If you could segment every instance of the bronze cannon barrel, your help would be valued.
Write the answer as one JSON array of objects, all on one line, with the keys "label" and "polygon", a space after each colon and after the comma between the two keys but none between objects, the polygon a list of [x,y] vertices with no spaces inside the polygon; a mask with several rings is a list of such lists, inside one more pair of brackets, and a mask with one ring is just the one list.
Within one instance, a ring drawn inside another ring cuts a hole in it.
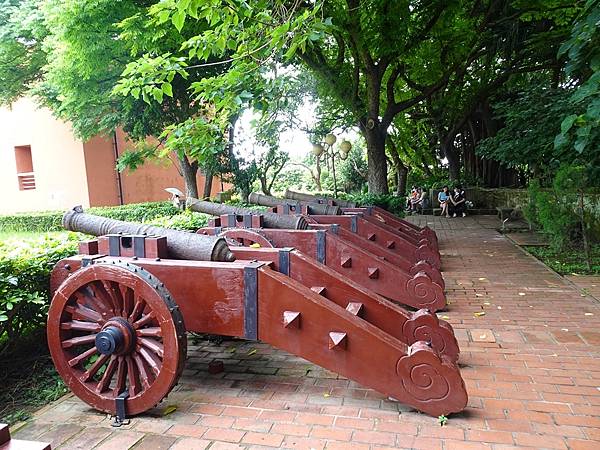
[{"label": "bronze cannon barrel", "polygon": [[336,205],[341,207],[345,207],[352,208],[356,207],[356,203],[331,197],[321,197],[310,194],[302,193],[294,191],[287,189],[284,196],[288,199],[301,201],[308,202],[316,202],[320,203],[325,200],[330,200]]},{"label": "bronze cannon barrel", "polygon": [[342,214],[341,208],[338,206],[309,202],[303,202],[295,200],[276,198],[278,197],[269,196],[254,192],[249,195],[248,200],[251,203],[263,206],[274,207],[281,205],[288,205],[297,206],[299,209],[306,205],[308,214],[315,215],[338,215]]},{"label": "bronze cannon barrel", "polygon": [[228,247],[225,239],[155,226],[122,221],[107,218],[84,213],[82,207],[76,207],[64,214],[62,221],[63,227],[68,230],[99,236],[108,234],[155,235],[166,237],[169,254],[174,258],[189,260],[210,261],[222,261],[229,262],[234,261],[235,257]]},{"label": "bronze cannon barrel", "polygon": [[243,215],[248,214],[259,214],[263,216],[263,224],[265,228],[286,229],[308,229],[308,223],[304,217],[292,215],[283,215],[267,212],[258,212],[250,209],[217,203],[207,202],[192,198],[187,198],[187,207],[194,211],[219,216],[227,214]]}]

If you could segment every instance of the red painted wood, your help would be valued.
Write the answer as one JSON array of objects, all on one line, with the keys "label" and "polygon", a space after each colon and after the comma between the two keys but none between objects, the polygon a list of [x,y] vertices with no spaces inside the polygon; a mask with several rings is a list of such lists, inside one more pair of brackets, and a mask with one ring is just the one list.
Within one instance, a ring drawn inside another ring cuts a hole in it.
[{"label": "red painted wood", "polygon": [[[259,273],[259,339],[309,360],[327,369],[340,374],[422,411],[434,416],[462,411],[466,406],[468,397],[459,369],[448,357],[441,356],[421,340],[409,346],[378,328],[285,276],[267,268],[260,268]],[[291,310],[299,312],[302,317],[298,328],[284,327],[284,313]]]}]

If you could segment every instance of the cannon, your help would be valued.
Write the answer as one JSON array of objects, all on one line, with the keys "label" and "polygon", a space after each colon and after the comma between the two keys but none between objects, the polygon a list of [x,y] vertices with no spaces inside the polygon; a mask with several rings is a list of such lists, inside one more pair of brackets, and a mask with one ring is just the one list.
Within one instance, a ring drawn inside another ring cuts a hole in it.
[{"label": "cannon", "polygon": [[[253,211],[249,209],[222,204],[203,201],[191,197],[186,200],[187,207],[193,211],[219,216],[225,214],[241,216],[251,214]],[[285,216],[269,212],[261,212],[265,226],[278,229],[308,229],[308,223],[304,217],[300,216]]]},{"label": "cannon", "polygon": [[[272,228],[263,213],[243,208],[234,208],[238,214],[223,214],[212,226],[200,230],[205,234],[222,236],[234,239],[245,245],[255,244],[271,247],[294,247],[341,274],[352,278],[377,293],[405,305],[418,309],[425,308],[433,312],[443,309],[446,305],[446,298],[444,292],[444,282],[440,271],[423,259],[434,252],[425,248],[417,249],[394,234],[393,238],[399,242],[397,250],[379,246],[378,242],[344,228],[344,222],[359,220],[358,215],[346,216],[305,216],[305,220],[313,222],[315,217],[326,217],[327,226],[315,225],[312,230],[284,229],[279,222],[277,228]],[[214,204],[206,202],[198,202],[191,200],[195,210],[204,213],[215,214]],[[400,244],[408,246],[408,250],[404,253],[399,251]],[[339,227],[328,225],[342,223]],[[361,225],[359,231],[363,231],[365,226]],[[281,217],[297,217],[284,215]]]},{"label": "cannon", "polygon": [[315,195],[297,192],[287,189],[284,195],[285,198],[293,200],[297,200],[306,202],[310,202],[326,204],[334,205],[344,207],[352,208],[356,207],[356,203],[351,201],[343,200],[331,197],[321,196],[315,196]]},{"label": "cannon", "polygon": [[301,211],[305,214],[326,215],[339,215],[343,212],[340,206],[311,202],[303,202],[295,200],[282,199],[253,192],[248,196],[248,202],[251,203],[262,206],[273,207],[287,207],[299,212]]},{"label": "cannon", "polygon": [[[186,331],[200,332],[260,340],[310,361],[434,416],[462,411],[467,403],[467,394],[457,363],[458,347],[450,326],[425,310],[410,313],[292,249],[228,247],[233,256],[214,261],[204,250],[200,259],[173,257],[186,254],[180,246],[193,242],[185,231],[158,235],[159,229],[144,231],[134,228],[136,234],[114,233],[117,222],[108,220],[111,233],[80,244],[80,254],[59,261],[51,274],[52,299],[48,313],[47,332],[50,351],[58,372],[74,394],[94,408],[115,415],[119,424],[126,415],[137,415],[153,407],[169,393],[183,371],[187,346]],[[102,232],[106,228],[88,225],[104,221],[76,210],[68,213],[65,222],[75,231]],[[197,235],[198,239],[221,244],[222,239]]]},{"label": "cannon", "polygon": [[357,207],[356,203],[329,197],[319,197],[314,195],[296,192],[287,189],[285,193],[285,198],[292,200],[298,200],[306,202],[312,202],[329,204],[341,206],[344,213],[362,213],[366,216],[371,216],[380,221],[394,227],[398,230],[411,234],[418,238],[426,238],[437,245],[437,237],[434,231],[428,227],[420,228],[408,221],[403,220],[397,217],[380,207],[375,206]]}]

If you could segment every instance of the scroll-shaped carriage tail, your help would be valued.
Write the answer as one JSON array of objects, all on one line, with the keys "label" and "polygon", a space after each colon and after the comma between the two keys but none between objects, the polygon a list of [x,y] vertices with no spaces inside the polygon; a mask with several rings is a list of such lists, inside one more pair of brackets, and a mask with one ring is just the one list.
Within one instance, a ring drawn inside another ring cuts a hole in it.
[{"label": "scroll-shaped carriage tail", "polygon": [[[68,228],[87,233],[101,234],[98,239],[80,244],[80,254],[60,261],[53,270],[51,282],[54,293],[48,316],[48,340],[52,357],[59,373],[74,394],[96,409],[118,416],[140,414],[161,401],[175,385],[183,369],[186,352],[186,330],[260,340],[297,355],[432,415],[447,414],[460,411],[467,405],[467,393],[457,365],[458,347],[450,326],[425,310],[409,312],[292,249],[227,247],[221,238],[154,228],[141,228],[137,225],[93,216],[74,210],[66,214],[64,223]],[[196,247],[203,249],[190,257]]]}]

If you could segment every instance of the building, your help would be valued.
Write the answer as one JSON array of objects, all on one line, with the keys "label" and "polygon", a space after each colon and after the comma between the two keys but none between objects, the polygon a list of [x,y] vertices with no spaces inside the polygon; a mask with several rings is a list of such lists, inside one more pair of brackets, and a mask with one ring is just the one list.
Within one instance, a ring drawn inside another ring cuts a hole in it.
[{"label": "building", "polygon": [[[117,132],[116,138],[97,136],[86,142],[76,139],[70,125],[55,118],[48,109],[38,107],[32,99],[22,98],[9,108],[0,108],[0,189],[1,195],[0,214],[20,212],[67,209],[76,205],[88,206],[106,206],[169,199],[169,194],[163,190],[168,187],[176,187],[184,192],[184,183],[175,166],[170,162],[162,164],[148,163],[132,172],[118,173],[115,169],[116,158],[132,146],[123,132]],[[213,194],[221,190],[219,179],[213,179]],[[204,185],[204,176],[198,175],[198,186],[201,191]]]}]

